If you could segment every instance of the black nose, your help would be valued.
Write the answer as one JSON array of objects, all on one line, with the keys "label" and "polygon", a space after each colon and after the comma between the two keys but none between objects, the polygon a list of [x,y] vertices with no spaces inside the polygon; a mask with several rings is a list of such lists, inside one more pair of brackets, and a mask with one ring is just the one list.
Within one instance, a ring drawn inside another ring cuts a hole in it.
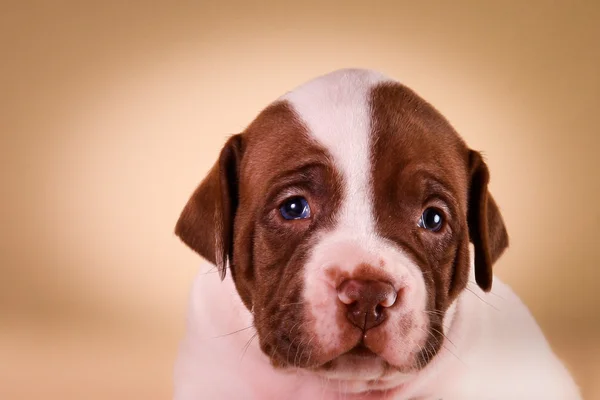
[{"label": "black nose", "polygon": [[397,294],[393,286],[389,283],[381,281],[371,280],[357,280],[351,279],[343,282],[338,288],[338,297],[341,302],[346,305],[347,312],[346,317],[351,323],[364,331],[368,330],[382,323],[387,318],[386,308],[390,307],[396,302]]}]

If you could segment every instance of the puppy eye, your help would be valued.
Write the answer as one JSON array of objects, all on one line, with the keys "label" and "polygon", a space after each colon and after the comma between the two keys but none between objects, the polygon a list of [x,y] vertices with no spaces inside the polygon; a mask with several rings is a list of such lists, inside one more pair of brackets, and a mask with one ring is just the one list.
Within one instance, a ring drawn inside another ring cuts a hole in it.
[{"label": "puppy eye", "polygon": [[443,215],[441,211],[436,208],[430,207],[425,210],[422,215],[419,222],[419,227],[435,232],[439,231],[443,225]]},{"label": "puppy eye", "polygon": [[289,220],[306,219],[310,217],[310,207],[306,199],[298,196],[287,199],[280,207],[280,214],[284,219]]}]

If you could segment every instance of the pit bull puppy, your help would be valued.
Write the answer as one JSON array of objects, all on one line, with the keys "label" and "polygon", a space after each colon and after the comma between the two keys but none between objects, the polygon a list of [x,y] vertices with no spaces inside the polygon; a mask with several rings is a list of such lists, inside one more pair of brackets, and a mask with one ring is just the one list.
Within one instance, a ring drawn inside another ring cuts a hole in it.
[{"label": "pit bull puppy", "polygon": [[244,132],[228,139],[217,162],[191,196],[176,225],[176,235],[211,264],[198,274],[192,289],[187,330],[175,367],[175,400],[225,399],[296,400],[336,399],[557,400],[580,399],[578,388],[560,360],[556,357],[528,309],[509,288],[493,275],[492,267],[508,245],[508,236],[499,208],[488,190],[489,171],[480,153],[469,148],[440,113],[410,89],[378,73],[366,70],[339,70],[311,81],[279,98],[260,113]]}]

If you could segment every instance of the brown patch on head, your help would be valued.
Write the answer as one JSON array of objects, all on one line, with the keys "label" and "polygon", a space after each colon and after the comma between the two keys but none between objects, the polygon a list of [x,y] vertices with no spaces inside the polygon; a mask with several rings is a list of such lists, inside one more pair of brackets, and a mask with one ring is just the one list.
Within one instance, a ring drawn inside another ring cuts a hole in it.
[{"label": "brown patch on head", "polygon": [[[261,347],[276,363],[301,365],[311,352],[301,352],[297,347],[306,343],[306,313],[301,302],[303,265],[316,233],[326,228],[331,224],[341,197],[340,180],[325,151],[307,135],[306,129],[286,102],[278,102],[266,108],[242,134],[236,135],[227,142],[219,160],[192,196],[178,221],[176,232],[189,246],[211,262],[218,264],[224,277],[227,260],[237,289],[246,307],[254,311],[254,323],[259,333]],[[309,202],[311,218],[286,221],[280,214],[280,207],[285,200],[297,196],[303,197]]]},{"label": "brown patch on head", "polygon": [[[303,286],[302,273],[307,254],[313,245],[315,234],[331,225],[341,197],[340,180],[324,149],[309,138],[305,128],[286,103],[277,103],[264,111],[249,127],[244,134],[248,144],[246,150],[248,155],[242,163],[240,178],[240,206],[236,216],[235,233],[236,244],[233,255],[232,272],[238,290],[248,307],[253,307],[255,324],[259,334],[261,347],[277,366],[296,365],[305,365],[318,350],[306,350],[309,316],[302,303],[301,294]],[[300,195],[309,202],[311,216],[308,220],[283,220],[279,210],[284,199]]]},{"label": "brown patch on head", "polygon": [[[450,305],[467,285],[469,273],[469,239],[475,243],[477,282],[487,291],[491,286],[491,266],[507,245],[506,231],[499,212],[492,200],[481,201],[480,197],[491,199],[487,189],[487,168],[477,153],[469,149],[444,117],[428,103],[404,86],[396,83],[385,83],[372,90],[371,107],[373,115],[373,146],[372,150],[374,206],[379,234],[396,244],[409,254],[422,271],[428,294],[427,310],[431,312],[430,323],[431,338],[428,352],[421,355],[423,366],[432,356],[432,349],[439,349],[443,338],[441,336],[443,316]],[[435,233],[418,225],[424,210],[432,206],[443,214],[443,227]]]},{"label": "brown patch on head", "polygon": [[[466,222],[468,178],[465,162],[468,152],[466,146],[443,117],[431,106],[401,84],[385,84],[374,89],[372,97],[372,108],[374,115],[373,173],[375,210],[377,217],[379,233],[384,237],[398,244],[413,257],[424,273],[430,294],[437,308],[445,309],[466,284],[468,276],[468,258],[455,271],[452,266],[461,237],[468,231]],[[438,232],[430,232],[418,226],[423,210],[431,206],[438,208],[445,213],[445,226]]]}]

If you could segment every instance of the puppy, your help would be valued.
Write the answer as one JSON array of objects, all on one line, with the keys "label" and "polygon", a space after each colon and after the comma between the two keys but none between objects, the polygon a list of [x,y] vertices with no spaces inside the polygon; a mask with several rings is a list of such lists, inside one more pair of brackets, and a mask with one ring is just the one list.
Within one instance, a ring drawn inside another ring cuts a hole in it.
[{"label": "puppy", "polygon": [[224,399],[442,399],[447,400],[524,399],[580,399],[578,388],[547,342],[527,308],[507,286],[493,276],[492,266],[508,246],[508,235],[499,209],[488,189],[489,171],[480,153],[469,148],[439,112],[405,86],[369,70],[340,70],[306,83],[266,107],[244,132],[228,139],[215,165],[191,196],[176,225],[176,233],[184,243],[215,266],[217,274],[199,273],[192,289],[188,325],[175,368],[175,400]]}]

